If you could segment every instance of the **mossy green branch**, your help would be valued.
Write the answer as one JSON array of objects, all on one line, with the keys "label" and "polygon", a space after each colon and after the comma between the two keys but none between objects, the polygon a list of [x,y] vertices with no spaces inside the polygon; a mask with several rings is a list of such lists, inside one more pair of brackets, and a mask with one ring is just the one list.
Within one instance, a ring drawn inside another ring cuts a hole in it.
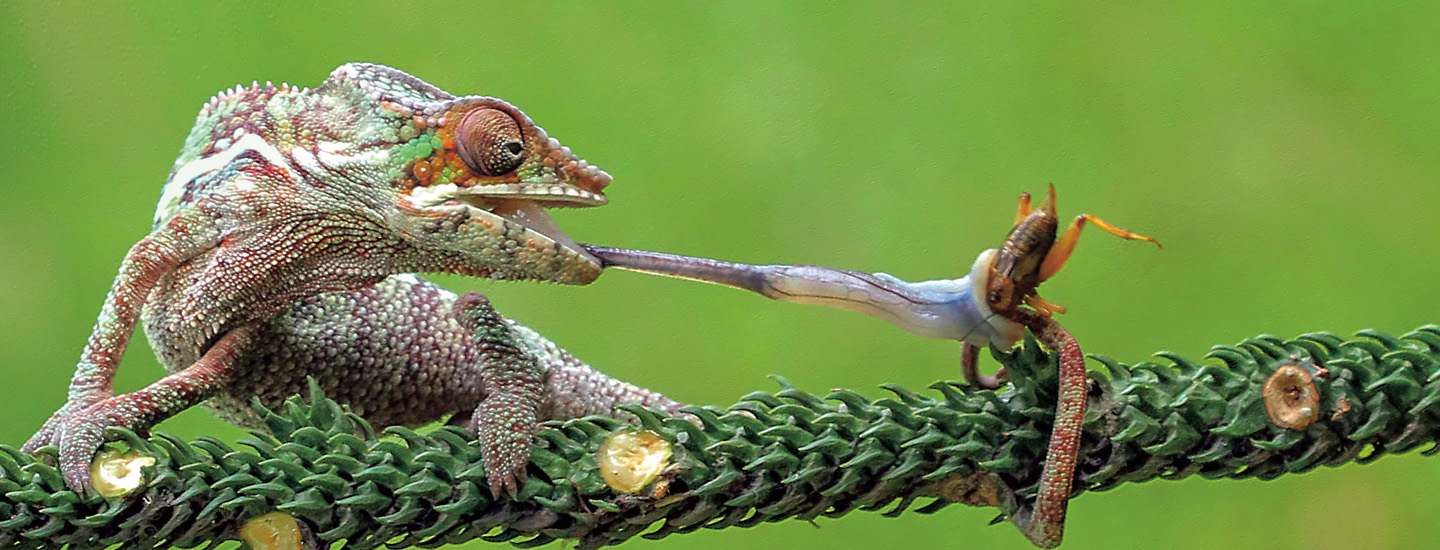
[{"label": "mossy green branch", "polygon": [[[633,408],[638,424],[672,443],[673,463],[651,487],[632,495],[611,490],[598,471],[596,451],[609,434],[632,426],[612,419],[589,418],[551,425],[540,434],[527,483],[515,501],[488,495],[479,451],[465,432],[448,427],[422,433],[393,427],[377,437],[364,422],[319,396],[291,401],[280,411],[263,411],[271,431],[231,445],[206,437],[189,443],[159,432],[148,439],[117,430],[118,445],[157,458],[144,487],[123,498],[82,498],[67,490],[54,467],[5,445],[0,450],[0,548],[200,546],[234,539],[245,521],[277,510],[293,515],[313,541],[347,541],[347,548],[434,546],[480,538],[529,546],[573,538],[585,549],[622,541],[795,518],[838,517],[855,510],[932,513],[954,503],[996,507],[1003,516],[1025,507],[1038,481],[1053,413],[1054,368],[1050,357],[1031,341],[1012,353],[996,353],[1011,381],[994,393],[938,382],[925,394],[887,385],[893,397],[873,399],[842,389],[820,398],[782,383],[779,392],[750,394],[728,409],[689,408],[700,424]],[[1270,478],[1327,465],[1362,462],[1436,442],[1440,427],[1440,327],[1428,326],[1397,338],[1369,330],[1349,339],[1319,332],[1288,341],[1264,336],[1212,350],[1204,363],[1161,352],[1164,361],[1125,365],[1096,356],[1084,437],[1076,489],[1094,491],[1162,477]]]}]

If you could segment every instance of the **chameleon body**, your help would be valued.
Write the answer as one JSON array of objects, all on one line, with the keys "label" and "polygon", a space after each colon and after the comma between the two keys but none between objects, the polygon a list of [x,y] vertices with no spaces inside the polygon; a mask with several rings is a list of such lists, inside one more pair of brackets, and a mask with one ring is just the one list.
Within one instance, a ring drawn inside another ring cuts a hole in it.
[{"label": "chameleon body", "polygon": [[[480,434],[491,491],[513,493],[524,476],[536,421],[612,411],[615,405],[635,402],[670,411],[681,406],[668,398],[597,373],[533,331],[497,315],[478,294],[459,298],[409,273],[438,272],[585,285],[600,274],[600,263],[556,228],[544,207],[601,205],[610,176],[575,156],[509,103],[483,96],[457,97],[398,70],[371,64],[346,64],[315,89],[257,84],[220,93],[202,108],[164,187],[151,232],[126,255],[72,380],[67,401],[25,445],[26,451],[57,444],[62,474],[71,489],[88,490],[91,461],[109,426],[142,430],[201,401],[227,421],[258,428],[248,403],[253,396],[272,406],[304,390],[309,376],[327,393],[378,425],[415,425],[450,415]],[[140,391],[115,396],[111,382],[138,319],[168,375]]]}]

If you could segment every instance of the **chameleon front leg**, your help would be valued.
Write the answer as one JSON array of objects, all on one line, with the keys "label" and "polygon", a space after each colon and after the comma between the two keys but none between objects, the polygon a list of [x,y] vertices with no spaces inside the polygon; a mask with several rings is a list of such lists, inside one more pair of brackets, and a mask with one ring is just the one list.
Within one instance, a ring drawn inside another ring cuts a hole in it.
[{"label": "chameleon front leg", "polygon": [[473,335],[473,341],[479,353],[479,376],[487,394],[473,413],[469,428],[478,435],[482,446],[486,473],[492,493],[514,496],[528,477],[525,468],[531,452],[533,435],[538,423],[544,385],[544,374],[536,358],[522,351],[510,326],[492,307],[485,296],[472,292],[461,296],[454,304],[454,316],[461,326]]},{"label": "chameleon front leg", "polygon": [[[26,452],[32,452],[43,446],[61,442],[65,437],[66,418],[112,396],[114,375],[127,347],[142,308],[158,281],[173,271],[177,266],[213,245],[219,235],[198,206],[171,220],[134,245],[128,253],[110,290],[71,381],[66,402],[21,448]],[[69,467],[73,470],[79,464],[71,463]]]},{"label": "chameleon front leg", "polygon": [[104,441],[106,427],[121,427],[143,432],[155,424],[202,401],[227,387],[233,379],[232,365],[242,350],[252,341],[254,325],[233,330],[224,336],[190,367],[165,377],[141,390],[100,400],[65,415],[58,423],[55,437],[58,441],[61,473],[70,489],[83,492],[91,487],[91,461]]}]

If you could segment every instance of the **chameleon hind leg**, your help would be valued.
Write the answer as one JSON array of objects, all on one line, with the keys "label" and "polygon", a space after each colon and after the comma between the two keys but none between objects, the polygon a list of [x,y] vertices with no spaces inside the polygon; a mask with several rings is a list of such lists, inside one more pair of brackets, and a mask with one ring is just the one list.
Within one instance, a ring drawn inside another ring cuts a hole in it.
[{"label": "chameleon hind leg", "polygon": [[286,312],[263,323],[255,343],[240,359],[238,379],[206,405],[224,420],[261,430],[266,426],[249,404],[255,396],[270,408],[281,406],[288,397],[304,392],[311,377],[329,399],[348,406],[375,427],[424,425],[452,414],[450,422],[480,435],[474,443],[482,452],[490,485],[498,496],[524,484],[524,465],[537,421],[575,418],[591,414],[624,417],[617,405],[638,404],[673,413],[685,405],[660,394],[617,379],[590,367],[535,331],[512,320],[501,318],[480,295],[463,298],[414,275],[399,275],[361,289],[330,292],[303,300]]},{"label": "chameleon hind leg", "polygon": [[522,351],[515,334],[504,320],[493,308],[486,297],[477,293],[468,293],[458,298],[454,305],[454,316],[462,327],[473,334],[473,341],[479,352],[479,376],[487,394],[472,414],[469,428],[479,436],[487,477],[492,493],[515,496],[527,478],[526,467],[531,451],[534,433],[538,424],[544,386],[544,372],[534,357]]}]

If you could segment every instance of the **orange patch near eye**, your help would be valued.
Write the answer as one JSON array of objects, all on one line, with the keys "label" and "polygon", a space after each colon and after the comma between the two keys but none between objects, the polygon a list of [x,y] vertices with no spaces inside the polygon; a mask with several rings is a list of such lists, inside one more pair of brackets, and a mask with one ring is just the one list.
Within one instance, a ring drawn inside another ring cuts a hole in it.
[{"label": "orange patch near eye", "polygon": [[415,176],[420,182],[421,185],[428,185],[433,181],[431,164],[422,160],[414,163],[413,169],[412,170]]}]

